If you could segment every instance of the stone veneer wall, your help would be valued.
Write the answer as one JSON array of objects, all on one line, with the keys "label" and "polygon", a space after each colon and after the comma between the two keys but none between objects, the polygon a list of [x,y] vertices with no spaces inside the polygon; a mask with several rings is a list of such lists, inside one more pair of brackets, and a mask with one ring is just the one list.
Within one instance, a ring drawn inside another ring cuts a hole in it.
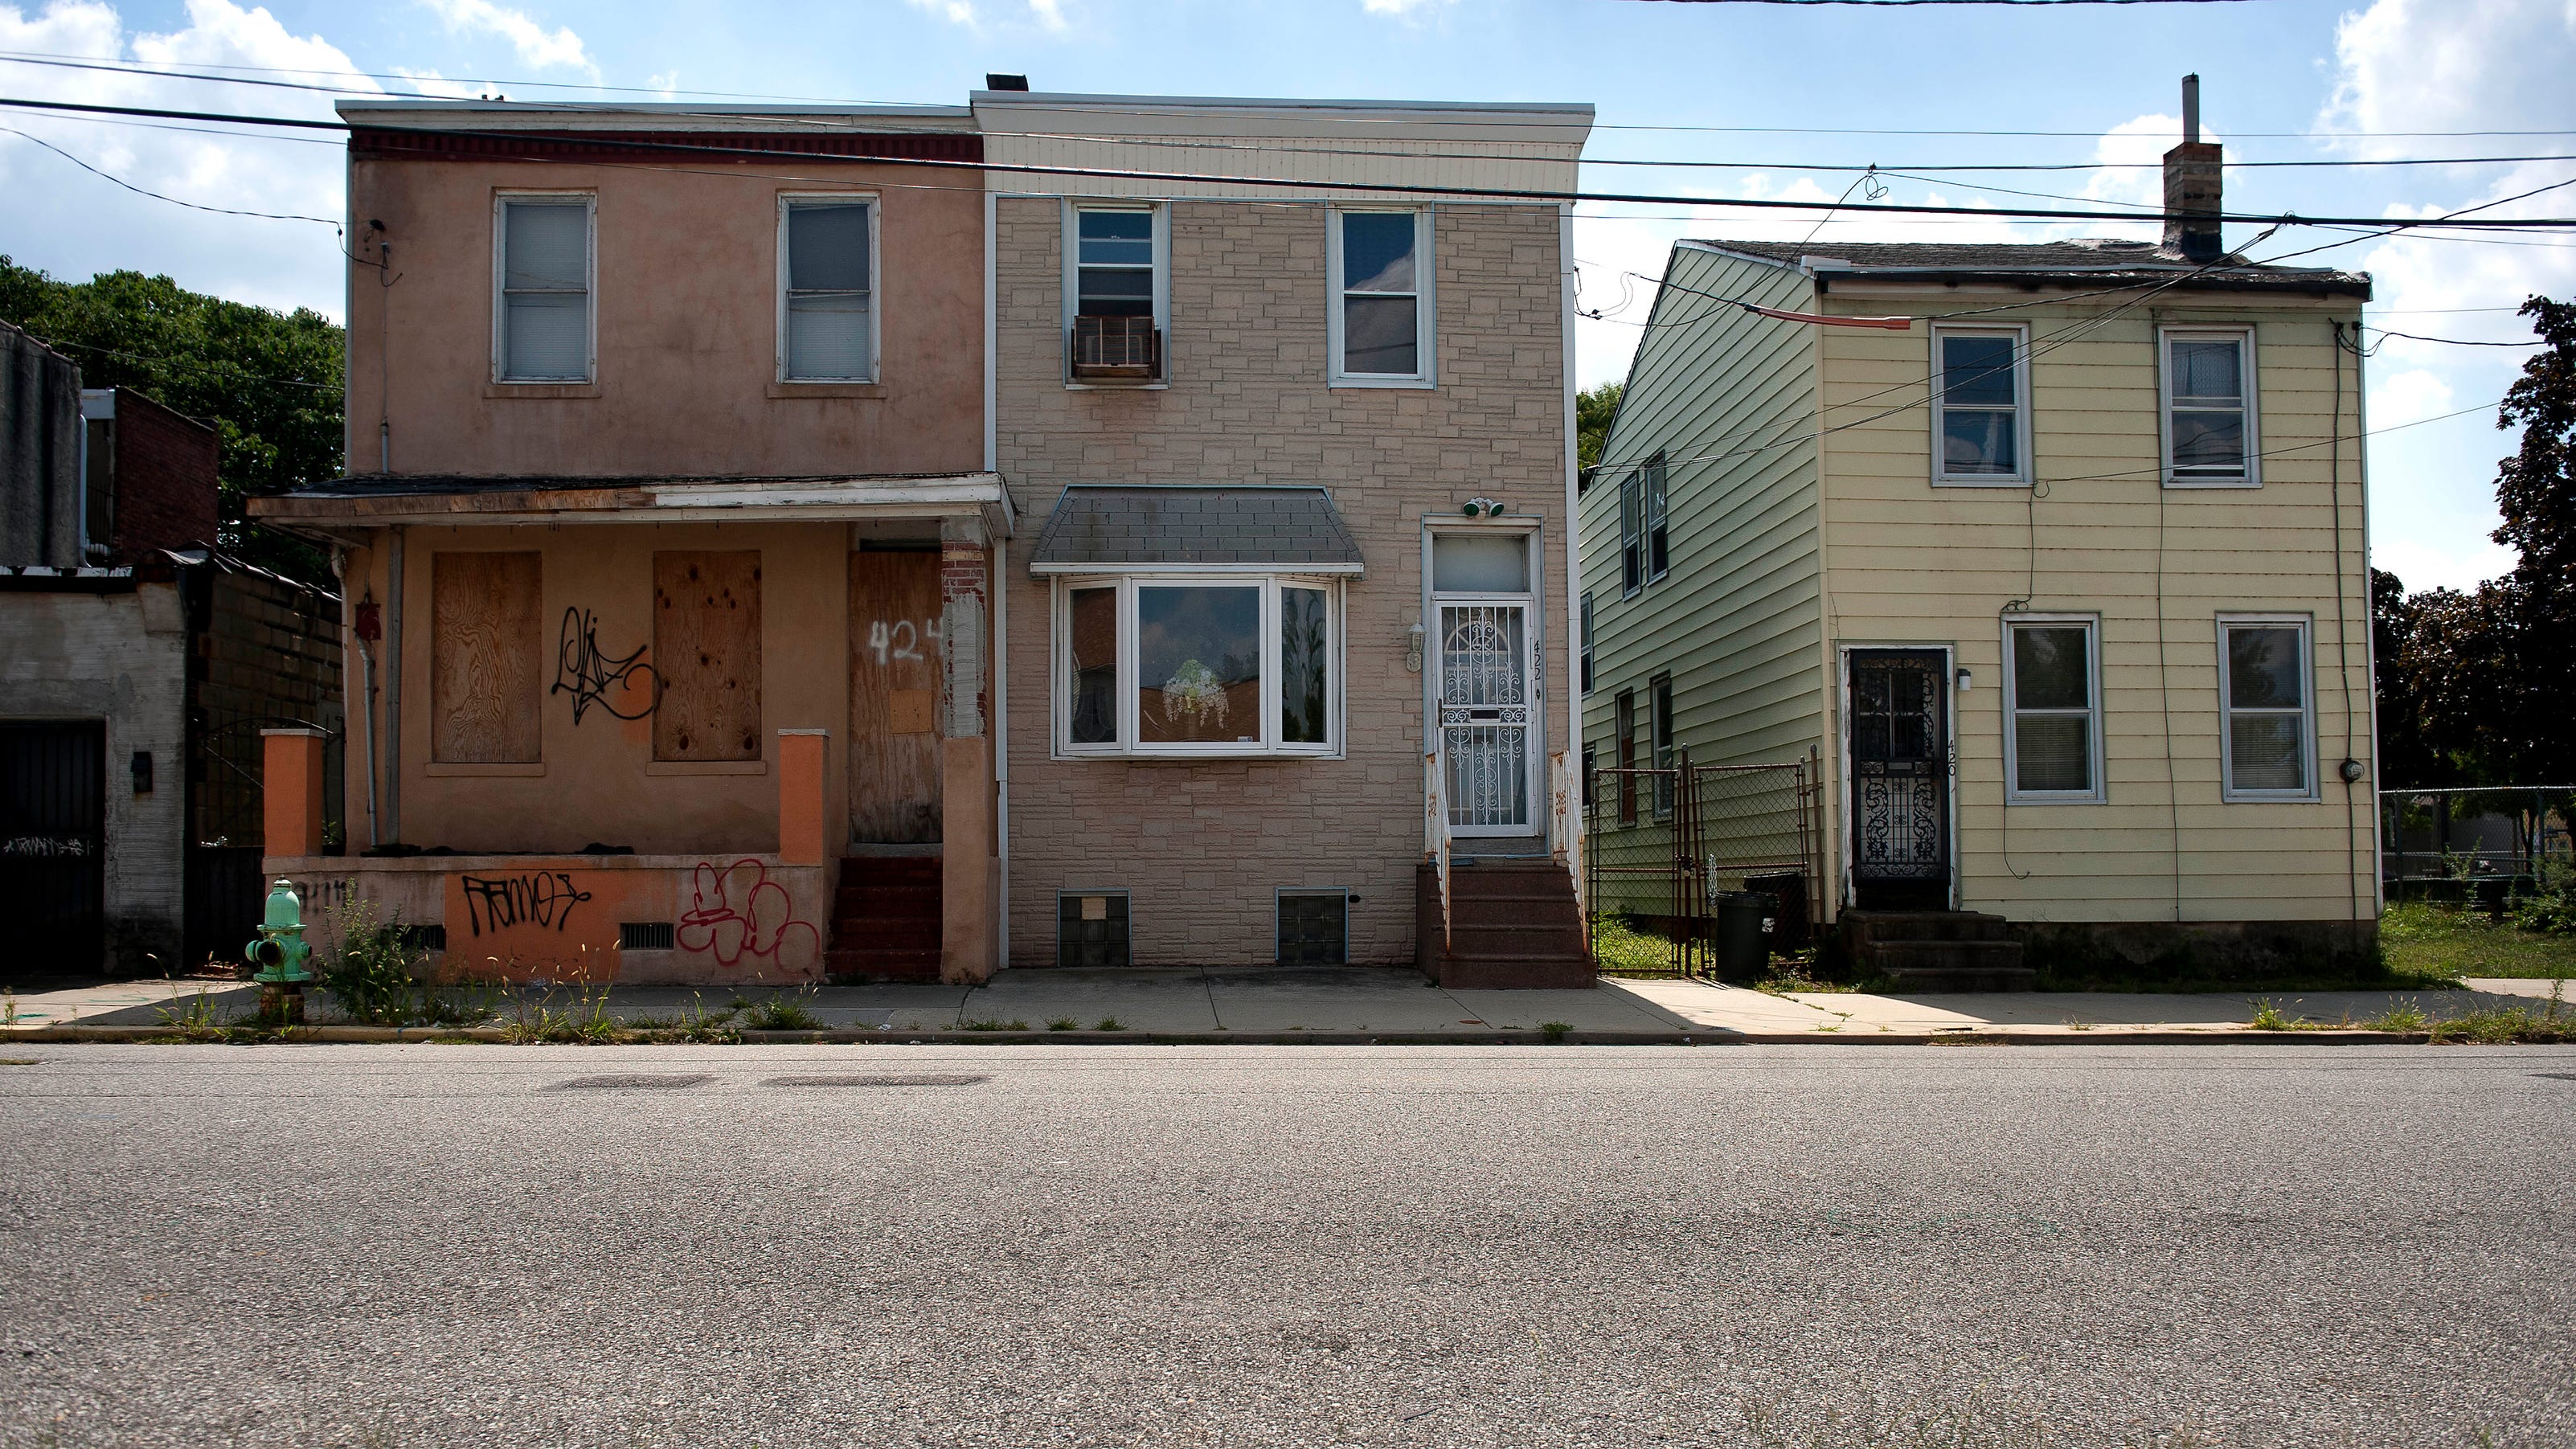
[{"label": "stone veneer wall", "polygon": [[[1422,676],[1405,670],[1406,628],[1420,616],[1422,521],[1485,494],[1545,523],[1539,620],[1546,675],[1547,748],[1566,748],[1564,360],[1558,211],[1552,206],[1440,207],[1435,214],[1437,389],[1328,388],[1324,205],[1188,201],[1173,203],[1169,388],[1068,390],[1062,375],[1060,204],[1053,198],[997,201],[998,460],[1025,523],[999,587],[1008,591],[1011,964],[1052,964],[1058,889],[1127,888],[1136,965],[1262,965],[1272,961],[1275,888],[1340,885],[1362,898],[1350,911],[1354,963],[1412,962],[1414,869],[1422,851]],[[1368,572],[1345,595],[1345,759],[1138,763],[1050,759],[1049,586],[1027,574],[1027,550],[1064,485],[1077,482],[1324,484],[1360,541]]]}]

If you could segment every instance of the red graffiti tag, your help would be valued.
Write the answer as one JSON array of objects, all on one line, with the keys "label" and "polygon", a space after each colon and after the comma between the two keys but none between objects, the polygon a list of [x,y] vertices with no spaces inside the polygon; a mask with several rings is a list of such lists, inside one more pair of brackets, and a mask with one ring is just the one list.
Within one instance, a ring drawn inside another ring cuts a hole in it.
[{"label": "red graffiti tag", "polygon": [[[766,868],[758,859],[745,858],[722,870],[703,860],[694,869],[691,909],[682,915],[676,930],[677,945],[689,951],[712,953],[719,964],[730,969],[746,956],[765,959],[777,966],[805,966],[821,954],[821,936],[814,925],[794,919],[792,900],[784,887],[766,879]],[[783,953],[799,932],[807,950],[792,960]]]}]

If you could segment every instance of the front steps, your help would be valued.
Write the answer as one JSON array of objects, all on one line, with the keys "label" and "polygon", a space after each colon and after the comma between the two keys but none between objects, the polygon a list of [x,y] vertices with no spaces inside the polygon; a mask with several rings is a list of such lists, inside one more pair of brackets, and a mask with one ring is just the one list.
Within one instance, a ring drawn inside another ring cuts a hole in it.
[{"label": "front steps", "polygon": [[1845,910],[1839,918],[1842,952],[1854,965],[1885,980],[1893,990],[1919,992],[1988,992],[2037,990],[2037,972],[2023,964],[2023,949],[2001,916],[1966,911],[1891,911]]},{"label": "front steps", "polygon": [[939,981],[942,955],[942,860],[938,855],[874,854],[843,858],[826,958],[826,970],[834,980]]},{"label": "front steps", "polygon": [[1595,971],[1586,946],[1578,901],[1567,868],[1550,858],[1482,858],[1453,855],[1445,949],[1437,869],[1429,860],[1417,871],[1417,965],[1440,986],[1463,989],[1584,989],[1594,985]]}]

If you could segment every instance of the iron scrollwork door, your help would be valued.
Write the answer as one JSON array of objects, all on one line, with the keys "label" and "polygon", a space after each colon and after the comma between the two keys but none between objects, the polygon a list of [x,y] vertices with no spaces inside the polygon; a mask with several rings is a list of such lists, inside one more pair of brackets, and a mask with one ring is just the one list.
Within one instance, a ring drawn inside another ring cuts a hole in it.
[{"label": "iron scrollwork door", "polygon": [[1532,699],[1526,603],[1443,603],[1439,609],[1439,711],[1450,831],[1456,835],[1518,835],[1533,829],[1531,770]]},{"label": "iron scrollwork door", "polygon": [[1935,650],[1855,650],[1851,655],[1847,718],[1852,797],[1852,872],[1864,905],[1946,906],[1951,869],[1948,806],[1948,741],[1945,655]]}]

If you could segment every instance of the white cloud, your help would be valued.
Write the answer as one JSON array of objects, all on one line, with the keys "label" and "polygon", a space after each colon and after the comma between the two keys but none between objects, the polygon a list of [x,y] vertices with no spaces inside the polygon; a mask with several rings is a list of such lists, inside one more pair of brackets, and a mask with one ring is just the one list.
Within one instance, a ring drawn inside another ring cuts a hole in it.
[{"label": "white cloud", "polygon": [[[914,8],[974,31],[981,31],[995,18],[973,0],[906,0]],[[1063,10],[1063,0],[1020,0],[1020,11],[997,22],[1006,27],[1031,25],[1051,33],[1062,33],[1070,27]]]},{"label": "white cloud", "polygon": [[[118,267],[170,274],[189,287],[271,307],[311,306],[335,315],[340,311],[342,260],[329,228],[311,223],[209,214],[126,192],[15,136],[0,132],[0,195],[7,196],[5,245],[16,260],[76,281]],[[205,206],[329,218],[342,214],[344,154],[337,137],[302,137],[295,133],[223,134],[29,112],[5,122],[133,186]],[[0,3],[0,50],[74,54],[178,68],[239,65],[347,75],[357,69],[347,55],[318,36],[295,36],[264,8],[244,8],[223,0],[188,0],[185,27],[164,33],[131,33],[107,4],[57,2],[37,13]],[[12,79],[19,93],[36,99],[329,118],[329,99],[321,94],[231,87],[131,73],[50,71]],[[346,79],[352,89],[375,89],[373,81]]]},{"label": "white cloud", "polygon": [[521,63],[536,67],[558,67],[582,71],[595,81],[601,76],[598,68],[588,56],[581,38],[566,25],[549,31],[524,11],[495,4],[490,0],[422,0],[445,21],[450,32],[489,33],[509,41]]},{"label": "white cloud", "polygon": [[1405,17],[1411,17],[1452,4],[1455,0],[1363,0],[1363,8],[1367,13]]}]

